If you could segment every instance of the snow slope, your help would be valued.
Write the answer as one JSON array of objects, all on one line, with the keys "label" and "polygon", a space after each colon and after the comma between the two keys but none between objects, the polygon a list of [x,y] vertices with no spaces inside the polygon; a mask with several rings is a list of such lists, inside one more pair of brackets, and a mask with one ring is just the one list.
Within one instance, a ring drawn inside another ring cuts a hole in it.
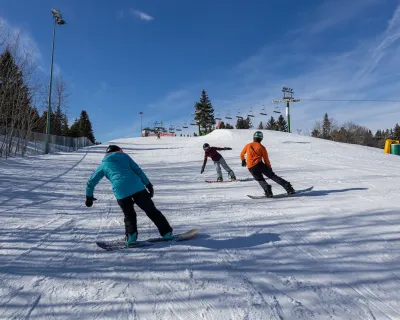
[{"label": "snow slope", "polygon": [[[165,214],[176,232],[199,227],[200,233],[197,239],[176,244],[159,244],[146,248],[109,252],[102,250],[95,245],[96,240],[117,238],[123,236],[123,216],[112,194],[109,182],[103,179],[94,193],[98,200],[91,209],[84,206],[86,181],[103,157],[105,146],[96,146],[76,152],[9,160],[0,164],[0,319],[310,319],[400,319],[400,157],[384,154],[381,150],[337,143],[291,134],[265,131],[264,143],[268,149],[272,165],[277,174],[292,182],[295,189],[315,186],[312,192],[294,198],[251,200],[245,194],[261,194],[261,189],[255,181],[206,185],[203,180],[217,178],[211,161],[200,176],[203,153],[201,146],[205,142],[219,146],[231,146],[233,151],[222,151],[238,178],[250,177],[247,169],[241,167],[239,155],[244,144],[252,140],[252,130],[220,130],[205,137],[189,138],[178,137],[123,139],[115,141],[140,164],[154,185],[156,206]],[[140,239],[157,236],[157,230],[141,210],[137,208]],[[272,182],[274,194],[284,192],[281,187]]]}]

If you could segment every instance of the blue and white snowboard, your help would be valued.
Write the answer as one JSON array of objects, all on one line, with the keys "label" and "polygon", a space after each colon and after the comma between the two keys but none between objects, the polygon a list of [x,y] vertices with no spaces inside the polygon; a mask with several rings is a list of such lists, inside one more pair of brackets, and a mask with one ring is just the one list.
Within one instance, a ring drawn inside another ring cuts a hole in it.
[{"label": "blue and white snowboard", "polygon": [[291,194],[283,193],[275,195],[271,198],[266,197],[265,195],[259,196],[247,195],[249,198],[254,199],[272,199],[288,197],[294,197],[300,194],[311,191],[314,187],[314,186],[308,188],[300,190],[296,190],[296,192],[295,194]]},{"label": "blue and white snowboard", "polygon": [[124,249],[137,248],[149,246],[154,245],[157,243],[166,242],[175,242],[188,240],[196,236],[200,229],[193,229],[186,232],[174,235],[172,239],[164,239],[160,237],[147,239],[148,240],[137,241],[135,245],[132,245],[128,247],[125,246],[125,241],[123,240],[98,241],[96,243],[99,247],[108,251],[111,251]]}]

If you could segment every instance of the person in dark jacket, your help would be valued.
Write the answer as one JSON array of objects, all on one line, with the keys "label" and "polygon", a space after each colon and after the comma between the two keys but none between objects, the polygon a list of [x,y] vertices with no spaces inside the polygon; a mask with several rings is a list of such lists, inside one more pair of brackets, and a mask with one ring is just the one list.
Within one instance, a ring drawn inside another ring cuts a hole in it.
[{"label": "person in dark jacket", "polygon": [[124,153],[121,148],[115,145],[111,145],[106,149],[106,154],[102,162],[97,168],[88,181],[86,189],[86,206],[91,207],[96,199],[93,195],[95,187],[104,176],[111,182],[114,195],[124,214],[125,230],[126,240],[125,245],[128,246],[136,244],[137,236],[138,232],[137,227],[136,213],[134,209],[134,202],[141,208],[157,227],[160,234],[164,239],[173,239],[172,231],[173,230],[165,217],[155,206],[152,200],[154,193],[153,186],[141,168],[134,162],[130,156]]},{"label": "person in dark jacket", "polygon": [[203,144],[203,149],[205,152],[203,165],[201,169],[201,174],[203,173],[207,162],[208,157],[209,157],[213,160],[217,173],[217,181],[223,181],[221,166],[228,172],[228,176],[232,179],[230,180],[236,180],[236,177],[233,171],[227,164],[225,160],[222,156],[218,151],[228,150],[232,150],[232,148],[225,147],[223,148],[216,147],[212,147],[207,143]]}]

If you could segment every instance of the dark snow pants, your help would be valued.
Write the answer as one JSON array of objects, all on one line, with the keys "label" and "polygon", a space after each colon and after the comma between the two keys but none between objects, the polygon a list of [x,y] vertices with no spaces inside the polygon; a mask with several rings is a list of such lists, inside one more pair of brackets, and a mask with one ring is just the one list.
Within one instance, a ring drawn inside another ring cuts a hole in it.
[{"label": "dark snow pants", "polygon": [[165,217],[155,206],[147,190],[143,190],[123,199],[118,199],[117,201],[122,210],[124,214],[125,230],[126,236],[129,232],[131,234],[137,231],[137,220],[136,213],[134,209],[134,205],[135,203],[141,208],[157,227],[160,234],[162,236],[173,230]]},{"label": "dark snow pants", "polygon": [[250,172],[263,189],[265,192],[267,189],[268,184],[266,181],[263,176],[264,175],[286,189],[289,184],[289,182],[278,176],[274,173],[272,169],[263,162],[261,162],[256,165],[250,168],[249,169]]}]

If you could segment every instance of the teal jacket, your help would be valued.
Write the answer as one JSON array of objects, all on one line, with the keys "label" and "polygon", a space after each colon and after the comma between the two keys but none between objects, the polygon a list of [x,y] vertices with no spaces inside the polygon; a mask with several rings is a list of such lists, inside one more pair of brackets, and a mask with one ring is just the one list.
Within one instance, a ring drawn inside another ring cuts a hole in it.
[{"label": "teal jacket", "polygon": [[129,155],[121,152],[114,152],[105,156],[102,162],[91,176],[87,183],[86,192],[86,196],[93,196],[95,187],[104,176],[111,182],[114,194],[117,199],[122,199],[130,196],[145,189],[145,185],[149,185],[150,181],[142,170],[132,159]]}]

